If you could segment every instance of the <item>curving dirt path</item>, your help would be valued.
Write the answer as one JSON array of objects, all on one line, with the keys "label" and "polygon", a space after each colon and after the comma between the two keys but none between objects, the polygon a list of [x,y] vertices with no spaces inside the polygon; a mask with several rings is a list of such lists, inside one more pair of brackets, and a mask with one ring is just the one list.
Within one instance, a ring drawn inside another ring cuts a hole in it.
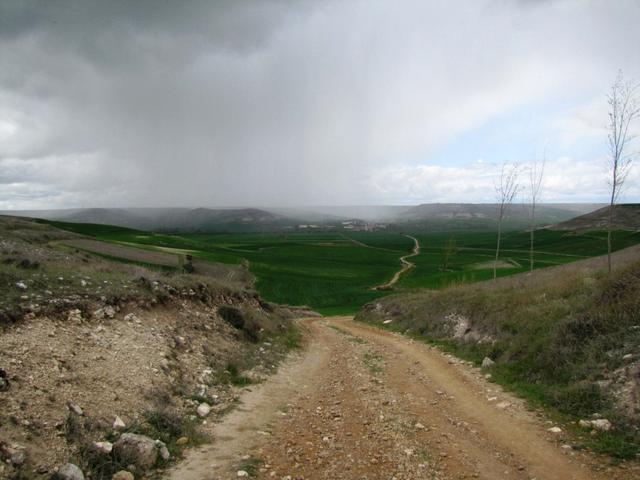
[{"label": "curving dirt path", "polygon": [[414,247],[411,253],[407,255],[400,257],[401,266],[400,270],[396,272],[390,280],[384,284],[374,287],[373,290],[388,290],[392,288],[398,281],[403,274],[415,266],[415,264],[406,259],[416,256],[420,253],[420,245],[418,239],[410,235],[404,235],[404,236],[413,240],[414,242]]},{"label": "curving dirt path", "polygon": [[185,461],[171,471],[167,478],[208,480],[237,478],[240,469],[260,479],[405,479],[461,479],[465,478],[531,480],[627,480],[640,477],[640,465],[634,463],[612,466],[597,458],[570,448],[564,433],[556,434],[547,431],[553,425],[544,418],[526,409],[522,403],[486,380],[480,371],[433,348],[406,338],[354,322],[349,316],[309,320],[309,345],[304,354],[293,360],[269,381],[242,396],[242,406],[215,428],[216,439],[212,445],[190,453]]}]

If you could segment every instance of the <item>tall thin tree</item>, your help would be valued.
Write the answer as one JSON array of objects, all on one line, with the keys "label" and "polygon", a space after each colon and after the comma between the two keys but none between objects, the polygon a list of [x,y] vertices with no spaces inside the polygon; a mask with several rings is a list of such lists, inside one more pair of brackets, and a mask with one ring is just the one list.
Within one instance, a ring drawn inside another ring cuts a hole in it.
[{"label": "tall thin tree", "polygon": [[608,95],[607,100],[609,108],[608,141],[609,149],[608,166],[610,170],[610,197],[607,226],[607,260],[609,274],[612,269],[612,261],[611,256],[614,209],[627,177],[633,161],[638,152],[628,152],[629,144],[635,139],[630,129],[634,122],[640,115],[640,106],[637,93],[638,85],[625,80],[621,69],[617,75]]},{"label": "tall thin tree", "polygon": [[496,280],[497,276],[497,269],[501,244],[503,222],[514,199],[519,189],[518,179],[519,175],[519,169],[518,165],[505,163],[502,164],[500,175],[494,185],[498,202],[497,223],[497,235],[496,250],[493,271],[493,279]]},{"label": "tall thin tree", "polygon": [[528,210],[529,216],[530,238],[530,271],[533,271],[534,267],[534,241],[536,225],[536,209],[542,188],[543,182],[544,172],[546,164],[546,147],[541,161],[539,161],[537,155],[531,163],[529,167],[529,183],[528,187],[529,201]]}]

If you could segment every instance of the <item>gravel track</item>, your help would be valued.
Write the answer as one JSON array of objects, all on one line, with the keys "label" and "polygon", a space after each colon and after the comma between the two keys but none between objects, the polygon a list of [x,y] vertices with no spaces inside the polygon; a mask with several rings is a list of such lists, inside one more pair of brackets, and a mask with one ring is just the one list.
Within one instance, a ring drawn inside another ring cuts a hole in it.
[{"label": "gravel track", "polygon": [[305,321],[308,328],[308,345],[304,352],[291,359],[274,377],[244,394],[241,407],[215,427],[214,444],[190,453],[185,461],[177,466],[167,478],[182,479],[217,479],[238,478],[238,470],[245,470],[260,479],[451,479],[474,478],[491,479],[608,480],[640,478],[640,466],[636,463],[613,466],[601,458],[569,448],[566,435],[548,432],[553,425],[542,415],[528,410],[522,402],[486,380],[481,371],[436,349],[401,336],[354,322],[350,317],[332,317]]}]

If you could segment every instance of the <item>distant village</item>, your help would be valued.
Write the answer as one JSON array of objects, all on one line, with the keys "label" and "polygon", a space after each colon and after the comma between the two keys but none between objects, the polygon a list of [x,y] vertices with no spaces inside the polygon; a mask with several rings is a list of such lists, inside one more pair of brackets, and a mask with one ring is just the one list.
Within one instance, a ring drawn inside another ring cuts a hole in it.
[{"label": "distant village", "polygon": [[299,224],[295,227],[288,227],[288,228],[300,231],[321,230],[327,231],[344,230],[358,232],[371,232],[385,230],[388,228],[388,224],[384,223],[375,223],[367,222],[357,219],[341,221],[339,224]]}]

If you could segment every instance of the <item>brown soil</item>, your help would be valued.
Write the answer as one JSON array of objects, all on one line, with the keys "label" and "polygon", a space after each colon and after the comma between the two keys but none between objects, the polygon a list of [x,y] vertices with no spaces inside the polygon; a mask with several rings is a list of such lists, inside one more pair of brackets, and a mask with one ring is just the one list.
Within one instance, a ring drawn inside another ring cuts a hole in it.
[{"label": "brown soil", "polygon": [[479,370],[436,349],[400,336],[354,322],[347,316],[308,321],[310,342],[305,354],[282,369],[275,377],[241,396],[242,408],[214,427],[214,444],[201,450],[192,450],[186,462],[173,469],[169,479],[216,479],[237,478],[240,469],[265,479],[453,479],[472,478],[497,479],[615,479],[626,480],[640,477],[640,467],[636,462],[613,466],[604,459],[570,448],[565,433],[555,434],[547,430],[554,425],[541,415],[528,410],[522,402],[487,381]]},{"label": "brown soil", "polygon": [[178,267],[178,256],[168,253],[147,250],[111,243],[88,239],[74,239],[72,240],[65,240],[63,244],[79,249],[119,258],[131,261],[175,267]]}]

